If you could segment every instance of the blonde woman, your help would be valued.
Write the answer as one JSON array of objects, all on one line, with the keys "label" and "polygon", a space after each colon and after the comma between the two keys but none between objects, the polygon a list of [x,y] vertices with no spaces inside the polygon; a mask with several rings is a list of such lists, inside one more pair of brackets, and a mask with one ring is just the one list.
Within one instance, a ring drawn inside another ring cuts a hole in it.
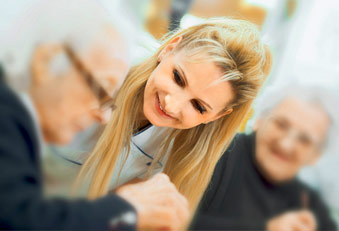
[{"label": "blonde woman", "polygon": [[[255,98],[267,75],[271,66],[271,58],[269,50],[261,41],[260,34],[254,25],[246,21],[223,18],[215,18],[189,28],[181,30],[167,36],[158,50],[150,57],[131,69],[125,81],[116,96],[116,108],[93,152],[83,165],[78,178],[78,183],[86,177],[90,179],[88,194],[90,198],[96,198],[106,194],[110,188],[115,187],[136,177],[142,178],[153,174],[158,171],[162,171],[167,174],[176,187],[188,199],[190,211],[193,213],[210,179],[216,164],[232,139]],[[149,129],[153,130],[140,142],[132,139]],[[138,151],[151,160],[139,165]],[[130,171],[136,174],[129,175]]]}]

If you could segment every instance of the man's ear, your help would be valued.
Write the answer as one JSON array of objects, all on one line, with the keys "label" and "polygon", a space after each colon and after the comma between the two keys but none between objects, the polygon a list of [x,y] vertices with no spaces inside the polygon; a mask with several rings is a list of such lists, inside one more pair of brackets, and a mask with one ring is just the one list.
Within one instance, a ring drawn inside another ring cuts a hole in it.
[{"label": "man's ear", "polygon": [[49,70],[49,66],[50,62],[54,56],[58,53],[62,51],[62,45],[58,44],[45,44],[43,45],[39,45],[36,47],[31,60],[31,72],[32,84],[36,86],[43,84],[46,81],[51,77],[51,74]]},{"label": "man's ear", "polygon": [[160,53],[159,58],[160,62],[163,57],[164,56],[170,52],[173,51],[176,46],[181,42],[183,38],[182,36],[178,36],[178,37],[173,38],[163,49]]},{"label": "man's ear", "polygon": [[229,108],[229,109],[222,113],[217,115],[208,121],[205,121],[204,124],[208,124],[208,123],[216,120],[233,112],[233,108]]}]

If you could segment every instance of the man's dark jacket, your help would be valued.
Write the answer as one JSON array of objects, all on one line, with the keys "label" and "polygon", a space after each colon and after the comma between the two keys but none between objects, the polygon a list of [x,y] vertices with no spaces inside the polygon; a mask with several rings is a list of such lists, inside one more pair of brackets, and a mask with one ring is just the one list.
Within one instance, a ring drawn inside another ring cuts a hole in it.
[{"label": "man's dark jacket", "polygon": [[[102,230],[115,228],[111,224],[112,219],[118,221],[119,217],[127,212],[135,213],[135,210],[125,201],[118,196],[112,195],[94,201],[80,200],[69,201],[62,199],[52,199],[48,200],[44,199],[40,165],[39,160],[39,146],[36,133],[34,129],[32,119],[18,98],[6,85],[0,75],[0,167],[1,171],[0,178],[0,229],[33,230],[43,230],[50,229],[59,230],[63,229],[72,230],[76,229],[89,230]],[[128,229],[135,229],[135,224],[123,226]]]},{"label": "man's dark jacket", "polygon": [[291,210],[299,210],[303,208],[303,195],[307,195],[308,199],[308,207],[314,214],[317,220],[318,226],[318,230],[336,230],[335,224],[331,219],[327,208],[316,193],[298,180],[294,179],[279,185],[273,184],[266,180],[258,168],[255,159],[255,133],[249,135],[241,134],[237,135],[218,163],[209,186],[203,198],[194,221],[191,229],[198,230],[265,230],[267,221],[271,218]]}]

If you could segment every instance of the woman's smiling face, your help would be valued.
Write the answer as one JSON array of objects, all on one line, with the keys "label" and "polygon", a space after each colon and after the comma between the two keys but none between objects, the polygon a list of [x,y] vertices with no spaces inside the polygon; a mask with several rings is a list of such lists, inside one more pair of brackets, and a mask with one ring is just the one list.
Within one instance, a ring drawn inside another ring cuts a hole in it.
[{"label": "woman's smiling face", "polygon": [[152,73],[146,84],[144,95],[144,103],[143,107],[144,115],[151,124],[161,127],[170,127],[180,129],[186,129],[194,127],[202,123],[207,123],[215,120],[226,114],[230,114],[232,108],[222,115],[220,113],[232,100],[234,96],[230,82],[224,81],[218,82],[222,76],[220,69],[213,62],[196,63],[188,62],[186,57],[184,51],[172,52],[176,43],[172,43],[166,48],[166,52],[162,52],[161,60],[159,64]]}]

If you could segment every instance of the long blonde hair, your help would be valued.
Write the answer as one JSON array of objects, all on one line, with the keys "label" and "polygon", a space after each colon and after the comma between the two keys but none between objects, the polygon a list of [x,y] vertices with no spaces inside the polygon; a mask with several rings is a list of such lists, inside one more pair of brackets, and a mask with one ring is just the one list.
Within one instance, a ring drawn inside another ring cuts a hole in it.
[{"label": "long blonde hair", "polygon": [[193,128],[182,130],[169,128],[167,137],[164,141],[160,151],[155,157],[159,160],[168,149],[169,155],[164,171],[182,194],[188,199],[191,211],[194,211],[209,182],[216,164],[234,136],[243,119],[250,108],[253,100],[257,94],[267,75],[271,66],[271,56],[269,51],[260,39],[260,34],[254,25],[245,21],[226,18],[216,18],[169,35],[165,38],[164,42],[154,55],[135,66],[131,69],[123,85],[116,96],[116,103],[118,107],[113,114],[93,152],[84,164],[77,179],[78,184],[86,177],[90,177],[90,183],[88,193],[89,198],[97,198],[107,193],[109,184],[117,163],[118,157],[122,154],[125,161],[128,157],[130,141],[134,131],[140,126],[139,112],[142,112],[144,88],[149,77],[158,64],[157,59],[161,51],[174,38],[182,35],[182,39],[173,52],[184,50],[191,61],[207,61],[215,63],[224,73],[221,81],[230,81],[234,95],[234,100],[226,109],[233,107],[232,113],[208,124],[201,124]]}]

